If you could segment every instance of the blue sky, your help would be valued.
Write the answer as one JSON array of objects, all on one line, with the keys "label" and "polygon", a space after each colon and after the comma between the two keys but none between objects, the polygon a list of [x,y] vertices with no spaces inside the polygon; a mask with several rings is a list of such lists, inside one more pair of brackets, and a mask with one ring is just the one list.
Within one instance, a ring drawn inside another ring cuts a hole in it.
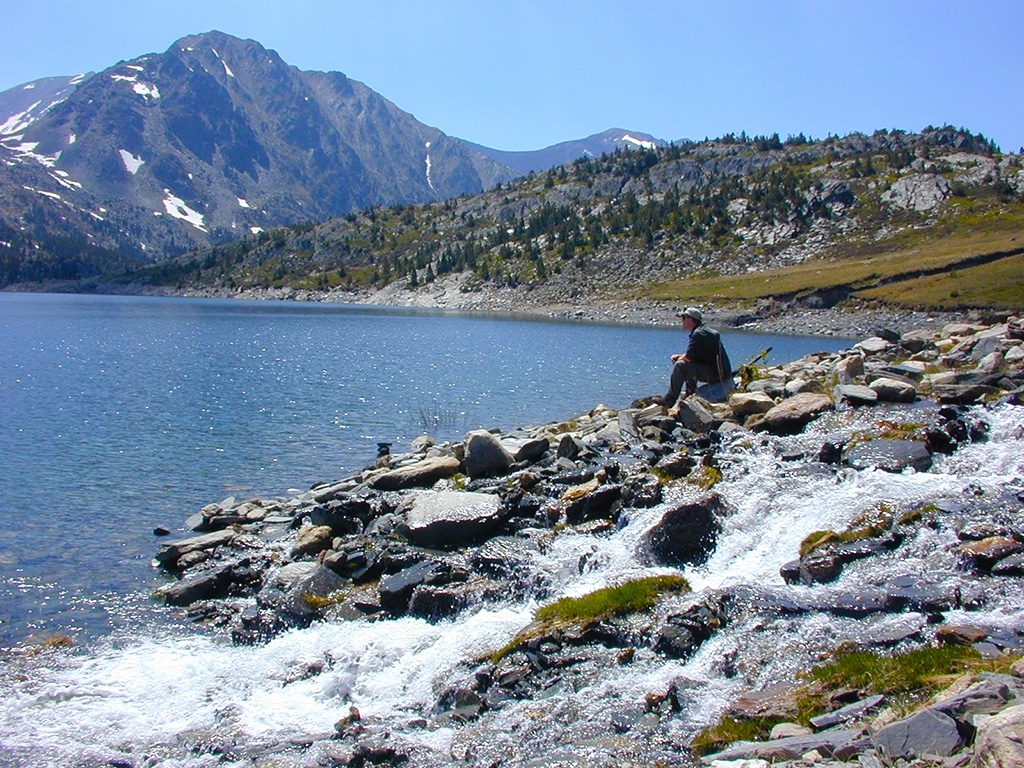
[{"label": "blue sky", "polygon": [[979,3],[915,0],[864,1],[860,0],[653,0],[643,3],[614,0],[431,0],[286,0],[132,0],[4,0],[0,53],[0,91],[40,77],[101,70],[121,60],[168,49],[177,38],[214,29],[259,42],[302,70],[336,70],[363,82],[421,120],[449,134],[498,149],[528,150],[618,127],[649,133],[666,140],[712,137],[730,133],[824,136],[891,127],[916,131],[930,124],[963,126],[996,141],[1004,151],[1018,151],[1024,143],[1024,1],[988,0]]}]

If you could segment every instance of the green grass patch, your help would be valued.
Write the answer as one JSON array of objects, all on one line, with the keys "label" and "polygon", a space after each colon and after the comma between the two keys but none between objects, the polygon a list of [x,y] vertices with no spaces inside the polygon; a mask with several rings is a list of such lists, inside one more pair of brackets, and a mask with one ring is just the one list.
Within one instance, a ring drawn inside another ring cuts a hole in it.
[{"label": "green grass patch", "polygon": [[550,604],[540,607],[535,614],[535,619],[541,622],[550,621],[575,623],[592,621],[646,610],[654,605],[662,594],[689,591],[690,586],[684,577],[673,575],[663,575],[640,579],[615,586],[607,587],[577,598],[562,598]]},{"label": "green grass patch", "polygon": [[808,686],[798,700],[799,710],[806,718],[827,710],[827,696],[830,691],[856,689],[864,695],[881,694],[887,697],[889,704],[907,711],[947,687],[958,676],[972,669],[979,669],[985,666],[980,655],[968,646],[940,645],[924,647],[895,655],[883,655],[875,652],[849,649],[840,649],[829,663],[810,669],[804,676],[809,682],[818,684]]},{"label": "green grass patch", "polygon": [[[918,278],[862,291],[857,294],[865,298],[910,307],[923,307],[956,310],[972,308],[987,308],[1013,310],[1024,307],[1024,255],[1015,255],[987,264],[956,270],[946,273]],[[1021,243],[1024,247],[1024,236]]]},{"label": "green grass patch", "polygon": [[[927,278],[912,278],[879,287],[881,281],[922,270],[951,268],[970,256],[1016,250],[1024,246],[1024,206],[1012,206],[998,214],[961,214],[949,222],[923,229],[910,229],[882,242],[845,243],[831,248],[822,256],[785,268],[732,275],[690,275],[685,279],[660,283],[643,288],[636,297],[677,303],[728,302],[743,305],[774,296],[804,296],[819,290],[848,285],[858,296],[914,306],[952,307],[969,306],[1005,308],[1024,306],[1024,282],[1021,257],[1011,256],[986,265],[958,270],[960,283],[967,276],[966,282],[958,289],[948,283],[950,273]],[[948,294],[959,289],[962,294],[959,305]]]},{"label": "green grass patch", "polygon": [[690,591],[690,585],[684,577],[676,575],[662,575],[639,579],[604,588],[580,597],[560,599],[536,610],[533,623],[519,633],[511,642],[491,655],[491,662],[496,663],[506,655],[530,640],[564,627],[581,626],[591,622],[618,616],[645,611],[654,606],[662,596]]},{"label": "green grass patch", "polygon": [[690,746],[694,753],[700,756],[709,754],[723,750],[735,741],[743,741],[766,740],[770,734],[772,727],[781,720],[774,718],[737,719],[724,716],[715,726],[703,730],[695,736]]}]

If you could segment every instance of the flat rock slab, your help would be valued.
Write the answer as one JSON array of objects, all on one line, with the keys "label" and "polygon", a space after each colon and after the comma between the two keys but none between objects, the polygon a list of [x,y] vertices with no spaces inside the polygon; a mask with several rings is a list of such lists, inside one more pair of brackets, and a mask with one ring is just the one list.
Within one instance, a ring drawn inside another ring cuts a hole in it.
[{"label": "flat rock slab", "polygon": [[762,421],[757,424],[755,428],[777,434],[792,434],[800,432],[808,423],[826,411],[834,409],[831,398],[825,394],[811,393],[800,393],[784,400],[766,413]]},{"label": "flat rock slab", "polygon": [[441,456],[423,460],[407,466],[397,468],[376,476],[371,480],[370,485],[377,490],[398,490],[417,487],[423,487],[432,485],[439,480],[449,477],[459,472],[461,468],[461,462],[453,456]]},{"label": "flat rock slab", "polygon": [[418,493],[414,496],[406,510],[402,533],[413,543],[419,546],[438,548],[446,548],[478,540],[492,532],[502,522],[501,499],[492,494],[452,491]]},{"label": "flat rock slab", "polygon": [[855,445],[844,452],[844,461],[850,466],[857,469],[877,468],[889,472],[901,472],[909,467],[919,471],[926,471],[931,465],[931,453],[923,442],[908,440],[895,440],[880,438]]}]

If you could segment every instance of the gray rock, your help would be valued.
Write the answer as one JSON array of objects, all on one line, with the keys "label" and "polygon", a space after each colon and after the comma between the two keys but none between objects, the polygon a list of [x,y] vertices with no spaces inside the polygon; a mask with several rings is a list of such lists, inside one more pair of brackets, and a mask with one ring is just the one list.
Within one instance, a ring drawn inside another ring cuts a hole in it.
[{"label": "gray rock", "polygon": [[762,742],[744,741],[735,743],[724,751],[703,757],[702,761],[710,765],[718,761],[755,760],[760,759],[775,763],[786,761],[795,761],[808,752],[817,751],[823,756],[831,756],[836,752],[856,742],[861,734],[861,730],[836,728],[805,736],[795,736]]},{"label": "gray rock", "polygon": [[231,565],[224,565],[192,574],[174,583],[156,589],[156,596],[170,605],[179,606],[187,606],[199,600],[208,600],[227,596],[232,590],[235,584],[241,581],[250,581],[257,578],[255,572],[243,566]]},{"label": "gray rock", "polygon": [[165,545],[157,553],[156,560],[166,567],[172,569],[176,567],[179,559],[183,555],[196,551],[209,551],[221,546],[230,545],[238,534],[234,531],[225,529],[193,537]]},{"label": "gray rock", "polygon": [[[979,714],[991,715],[1001,711],[1016,697],[1017,691],[1016,683],[1012,677],[1006,676],[1006,680],[988,679],[979,680],[960,693],[936,703],[930,708],[946,714],[955,719],[962,721]],[[1013,688],[1007,683],[1014,683]]]},{"label": "gray rock", "polygon": [[677,405],[679,422],[686,428],[695,432],[704,433],[709,432],[715,428],[720,422],[709,409],[704,401],[695,395],[680,401]]},{"label": "gray rock", "polygon": [[911,440],[895,440],[878,438],[847,448],[844,452],[844,461],[850,466],[856,469],[876,468],[889,472],[900,472],[908,468],[912,468],[918,471],[926,471],[931,465],[931,453],[924,442]]},{"label": "gray rock", "polygon": [[398,530],[416,545],[431,548],[448,548],[483,539],[498,527],[504,518],[499,497],[492,494],[451,491],[436,492],[421,492],[412,496],[404,514],[404,522]]},{"label": "gray rock", "polygon": [[855,702],[828,713],[810,718],[809,722],[814,729],[823,730],[855,720],[876,709],[883,703],[884,697],[880,695],[874,695],[860,701]]},{"label": "gray rock", "polygon": [[791,434],[799,432],[811,421],[826,411],[833,409],[832,401],[827,395],[815,393],[802,393],[786,399],[765,413],[763,420],[756,425],[755,429],[766,431],[776,434]]},{"label": "gray rock", "polygon": [[904,759],[909,760],[927,757],[949,757],[963,746],[964,740],[958,729],[956,721],[947,715],[932,709],[925,709],[914,714],[909,717],[886,726],[871,735],[871,741],[881,755],[890,760]]},{"label": "gray rock", "polygon": [[[394,469],[388,471],[371,479],[370,484],[373,488],[380,490],[396,490],[419,487],[431,486],[439,480],[450,477],[461,471],[462,463],[453,456],[439,456]],[[511,462],[505,465],[506,470]],[[479,456],[474,460],[481,460]]]},{"label": "gray rock", "polygon": [[485,430],[473,430],[464,437],[465,455],[464,461],[466,472],[469,476],[474,478],[500,475],[506,474],[514,461],[512,455],[506,450],[497,436]]},{"label": "gray rock", "polygon": [[645,541],[656,562],[665,565],[699,564],[705,562],[715,545],[720,527],[718,516],[726,507],[718,495],[712,494],[695,502],[675,507],[665,512],[659,522],[652,527],[645,536]]},{"label": "gray rock", "polygon": [[270,578],[260,593],[260,601],[282,613],[301,619],[309,619],[319,613],[320,609],[319,603],[331,594],[345,586],[345,582],[338,574],[321,564],[311,561],[304,561],[285,565]]},{"label": "gray rock", "polygon": [[866,386],[853,384],[840,384],[835,387],[834,396],[836,402],[842,401],[854,406],[867,405],[873,405],[877,403],[879,399],[878,393],[872,388]]}]

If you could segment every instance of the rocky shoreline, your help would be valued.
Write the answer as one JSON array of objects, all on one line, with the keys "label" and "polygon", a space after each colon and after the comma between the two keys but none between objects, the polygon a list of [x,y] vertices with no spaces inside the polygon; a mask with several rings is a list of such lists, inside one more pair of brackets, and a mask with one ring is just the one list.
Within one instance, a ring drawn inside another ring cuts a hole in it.
[{"label": "rocky shoreline", "polygon": [[[119,285],[96,279],[79,282],[58,282],[12,286],[4,290],[67,292],[90,292],[112,294],[322,302],[517,314],[651,326],[675,325],[677,313],[685,307],[669,302],[613,298],[593,291],[570,298],[556,286],[489,287],[473,283],[466,273],[446,276],[416,288],[392,284],[382,289],[369,291],[281,289],[176,289],[135,284]],[[829,307],[803,301],[763,301],[752,307],[719,302],[700,306],[710,324],[723,329],[772,334],[824,336],[857,340],[886,329],[900,334],[913,330],[939,330],[950,323],[965,322],[989,325],[1005,321],[1010,313],[979,310],[960,312],[916,310],[848,299]]]},{"label": "rocky shoreline", "polygon": [[[729,507],[715,491],[735,444],[801,434],[826,415],[872,408],[885,428],[853,439],[829,434],[810,452],[779,457],[785,472],[926,471],[935,457],[987,438],[976,408],[999,402],[1019,405],[1024,388],[1024,326],[1013,317],[996,324],[957,322],[935,330],[884,330],[836,354],[815,354],[783,366],[743,369],[727,403],[686,398],[676,419],[646,397],[619,411],[603,405],[571,419],[512,432],[475,430],[462,440],[438,445],[424,435],[407,454],[392,455],[384,448],[374,464],[359,472],[288,499],[229,499],[206,506],[187,521],[197,535],[161,547],[155,562],[174,579],[158,590],[159,598],[243,644],[264,643],[287,629],[324,621],[378,622],[407,615],[440,622],[497,601],[555,598],[531,559],[565,532],[600,538],[657,509],[657,518],[639,539],[649,564],[669,569],[700,565],[714,549]],[[928,623],[905,637],[886,637],[875,645],[969,643],[987,658],[1021,655],[1024,636],[983,627],[953,625],[943,619],[945,611],[984,604],[986,589],[1003,590],[1024,580],[1024,530],[1019,489],[1004,497],[944,501],[855,530],[821,538],[781,569],[786,585],[830,585],[853,563],[899,551],[921,526],[940,525],[957,530],[958,545],[940,555],[963,564],[964,595],[909,577],[862,592],[822,591],[812,598],[772,588],[742,587],[661,595],[655,610],[553,623],[537,620],[501,652],[454,670],[430,717],[411,727],[477,726],[512,702],[535,699],[552,685],[592,678],[640,653],[685,660],[724,627],[758,616],[825,614],[862,619],[917,610]],[[867,690],[847,692],[809,722],[788,722],[794,684],[769,691],[753,690],[726,713],[732,718],[774,717],[779,723],[770,740],[738,743],[703,759],[716,766],[818,765],[1005,766],[1024,764],[1024,664],[1005,674],[984,673],[959,680],[946,695],[909,715]],[[304,747],[329,756],[331,765],[425,764],[400,737],[352,712],[329,734],[310,735]],[[617,733],[651,733],[693,704],[687,682],[681,680],[614,718]],[[648,737],[609,750],[596,764],[690,765],[689,745]],[[483,737],[471,748],[457,739],[447,760],[454,764],[506,765],[509,754]],[[623,305],[611,305],[586,319],[625,319]],[[645,308],[647,319],[673,308]]]}]

